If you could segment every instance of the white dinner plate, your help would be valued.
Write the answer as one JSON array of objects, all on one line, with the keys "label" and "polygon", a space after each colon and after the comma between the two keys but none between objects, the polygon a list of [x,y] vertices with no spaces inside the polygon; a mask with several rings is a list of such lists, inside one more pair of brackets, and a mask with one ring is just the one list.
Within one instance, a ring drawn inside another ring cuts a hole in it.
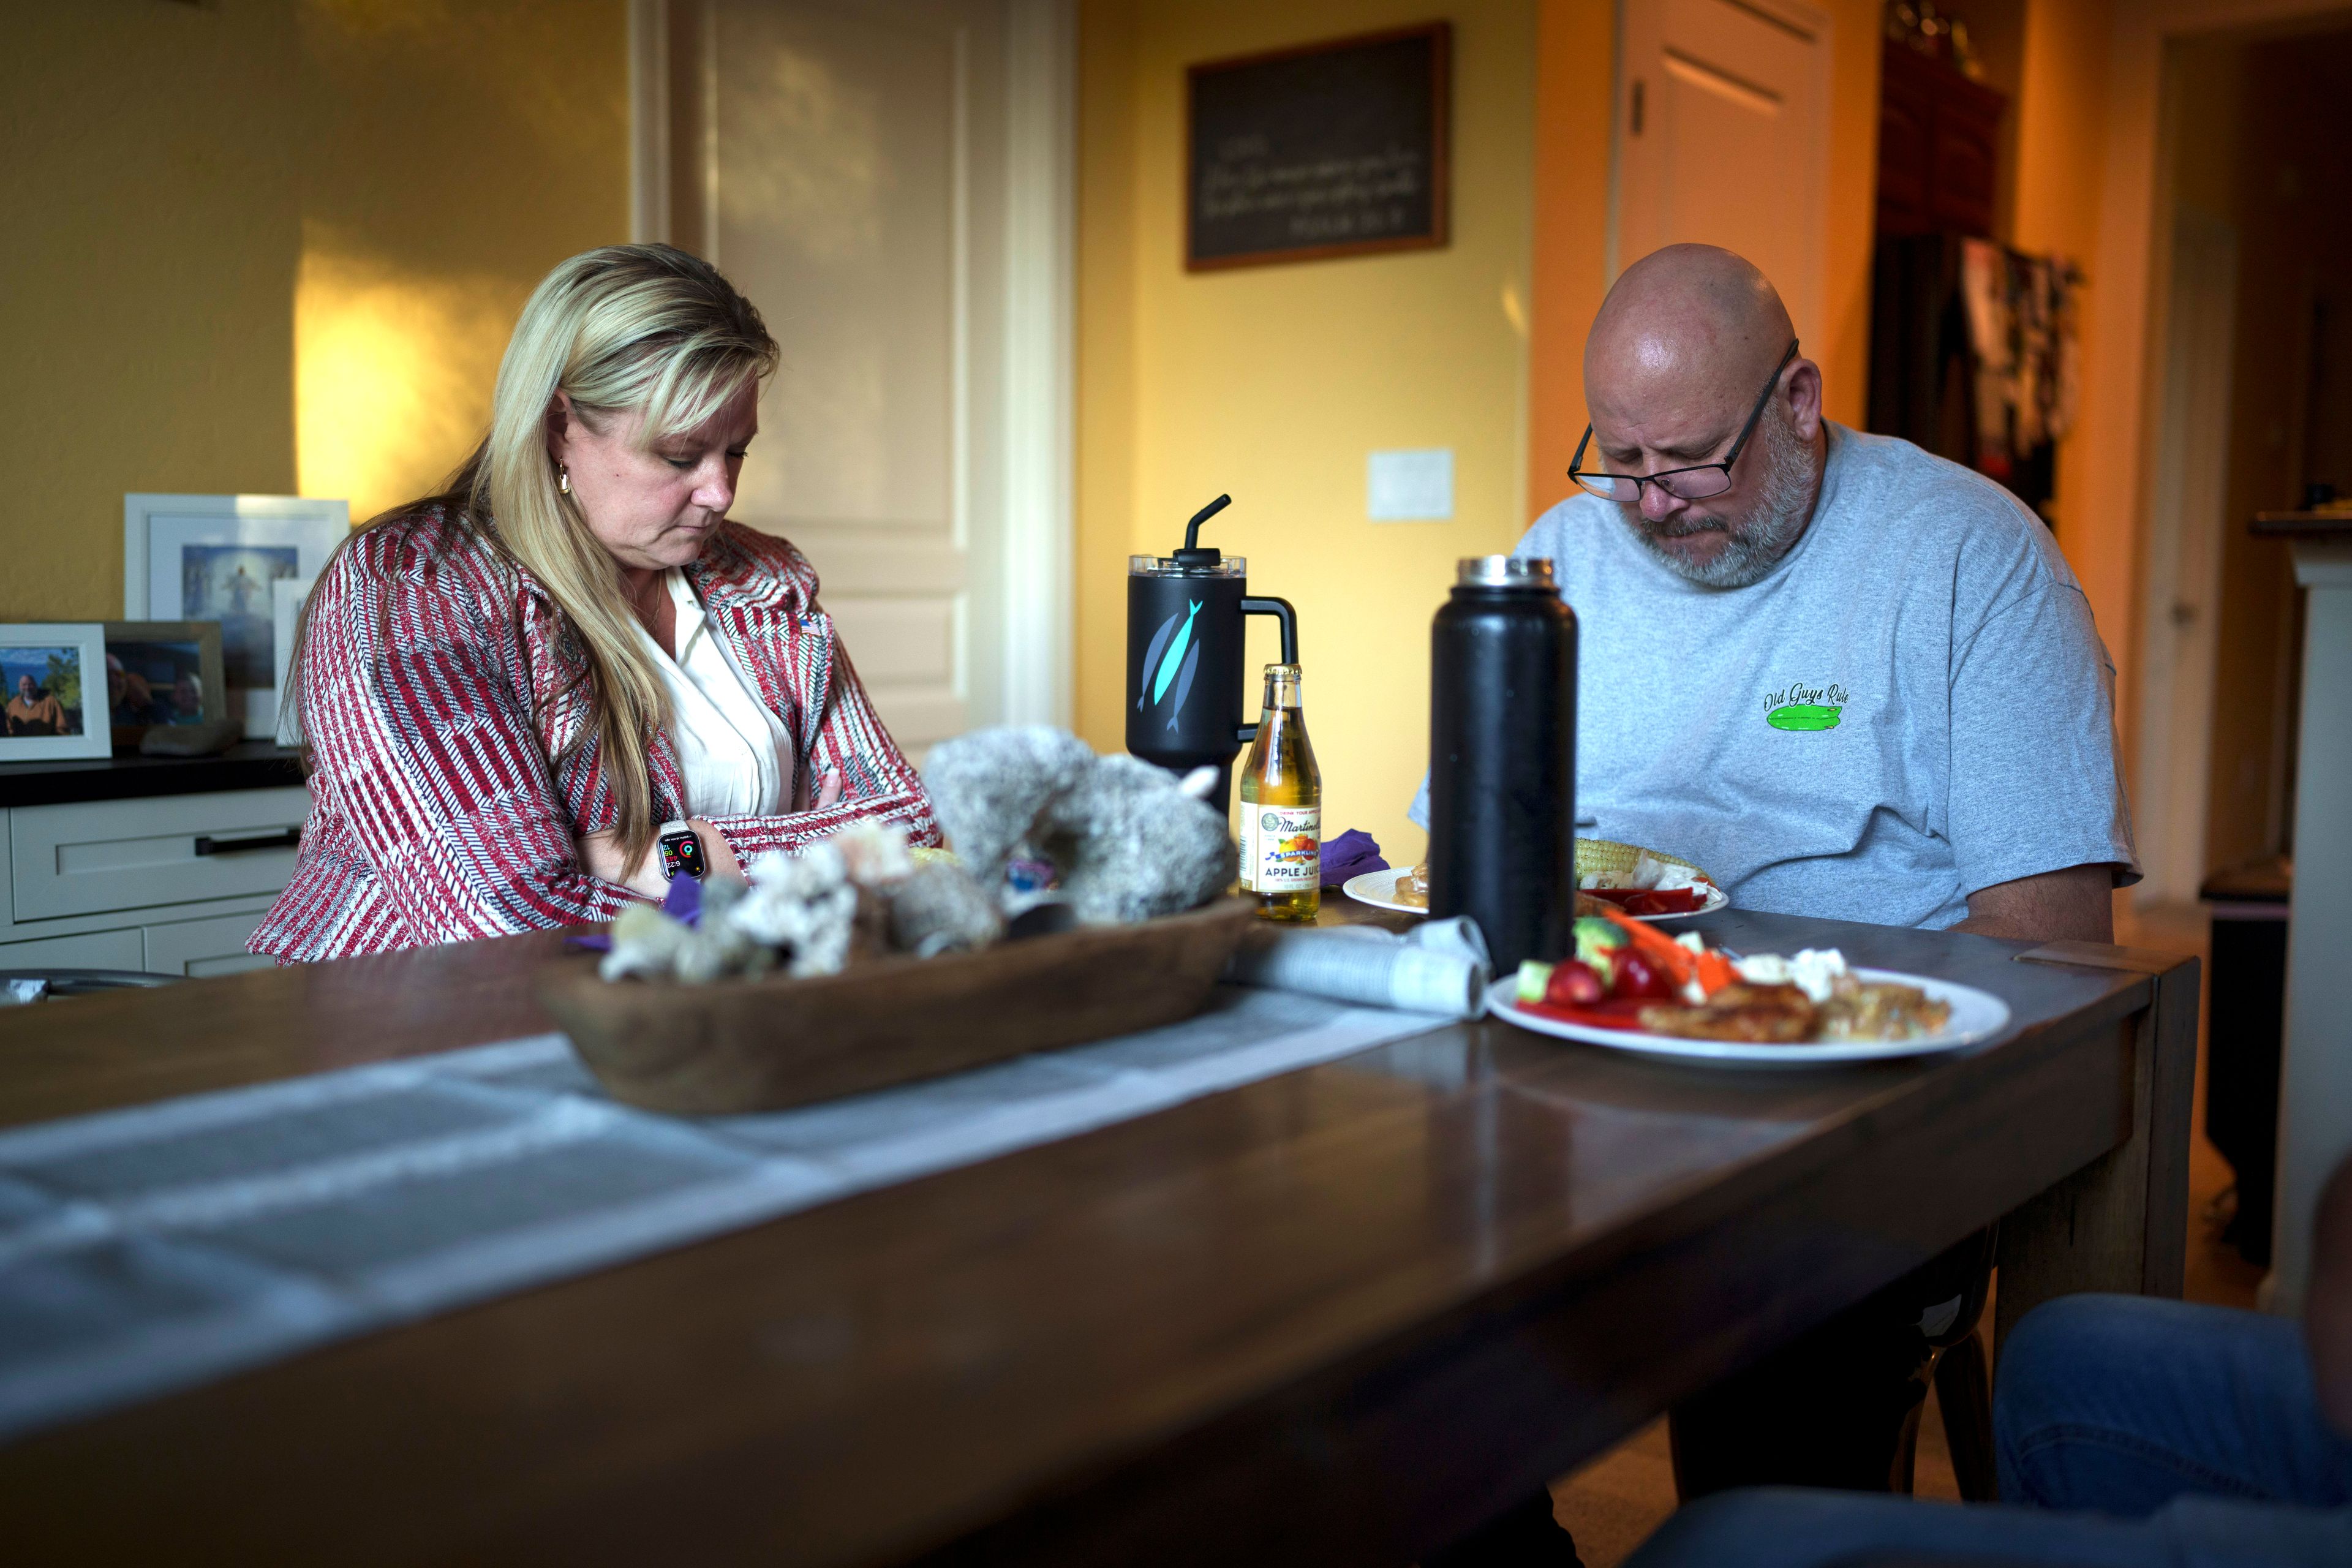
[{"label": "white dinner plate", "polygon": [[1516,975],[1495,983],[1489,993],[1489,1006],[1496,1016],[1533,1032],[1634,1053],[1696,1061],[1784,1067],[1797,1067],[1882,1060],[1939,1053],[1972,1046],[1994,1037],[2008,1026],[2011,1013],[2003,1000],[1979,989],[1916,974],[1858,968],[1853,972],[1862,981],[1913,984],[1952,1008],[1948,1027],[1934,1036],[1892,1042],[1835,1042],[1799,1045],[1751,1044],[1682,1038],[1575,1024],[1523,1009],[1516,1000]]},{"label": "white dinner plate", "polygon": [[[1416,914],[1427,914],[1425,907],[1402,902],[1394,897],[1394,885],[1403,872],[1394,868],[1360,874],[1347,880],[1341,889],[1350,899],[1381,909]],[[1652,922],[1664,922],[1712,912],[1728,906],[1728,898],[1720,888],[1710,884],[1707,899],[1699,909],[1676,914],[1638,916],[1633,918]]]}]

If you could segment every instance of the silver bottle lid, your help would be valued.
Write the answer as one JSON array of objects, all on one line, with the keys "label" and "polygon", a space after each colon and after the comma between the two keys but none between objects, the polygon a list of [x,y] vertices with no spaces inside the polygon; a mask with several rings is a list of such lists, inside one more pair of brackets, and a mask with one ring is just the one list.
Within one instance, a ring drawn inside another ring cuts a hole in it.
[{"label": "silver bottle lid", "polygon": [[1457,585],[1552,589],[1556,586],[1552,561],[1549,558],[1518,558],[1507,555],[1495,554],[1457,560]]}]

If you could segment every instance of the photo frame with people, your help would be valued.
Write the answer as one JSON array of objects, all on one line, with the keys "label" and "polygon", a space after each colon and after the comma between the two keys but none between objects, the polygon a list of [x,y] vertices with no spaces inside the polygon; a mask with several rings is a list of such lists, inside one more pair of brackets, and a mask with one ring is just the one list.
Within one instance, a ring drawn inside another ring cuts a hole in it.
[{"label": "photo frame with people", "polygon": [[104,703],[105,638],[100,623],[18,623],[0,625],[0,686],[5,686],[5,699],[0,699],[0,762],[46,761],[66,758],[107,758],[113,742]]},{"label": "photo frame with people", "polygon": [[275,582],[315,579],[332,550],[349,533],[349,504],[346,500],[264,495],[187,495],[132,493],[125,496],[125,616],[129,618],[217,621],[231,712],[240,713],[247,739],[272,739],[278,732],[277,686],[279,666]]},{"label": "photo frame with people", "polygon": [[114,746],[136,746],[151,728],[179,728],[215,724],[226,716],[230,703],[225,679],[220,624],[210,621],[128,621],[104,623],[107,704]]}]

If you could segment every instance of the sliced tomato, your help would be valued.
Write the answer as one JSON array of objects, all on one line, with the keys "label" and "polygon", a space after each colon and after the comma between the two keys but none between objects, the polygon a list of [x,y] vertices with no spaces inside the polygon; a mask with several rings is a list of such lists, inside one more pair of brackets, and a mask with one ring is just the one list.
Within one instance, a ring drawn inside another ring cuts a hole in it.
[{"label": "sliced tomato", "polygon": [[1585,1006],[1601,1001],[1607,991],[1598,973],[1589,963],[1570,958],[1555,965],[1547,983],[1543,999],[1550,1005],[1571,1007]]},{"label": "sliced tomato", "polygon": [[1616,963],[1614,977],[1610,994],[1611,999],[1643,1002],[1676,1000],[1679,994],[1677,983],[1661,970],[1647,954],[1629,948],[1621,952]]}]

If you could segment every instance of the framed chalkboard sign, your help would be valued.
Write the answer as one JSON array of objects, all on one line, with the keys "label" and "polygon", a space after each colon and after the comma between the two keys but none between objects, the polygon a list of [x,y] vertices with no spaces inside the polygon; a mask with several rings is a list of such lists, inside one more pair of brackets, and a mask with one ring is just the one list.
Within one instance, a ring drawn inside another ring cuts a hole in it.
[{"label": "framed chalkboard sign", "polygon": [[1447,241],[1450,25],[1439,22],[1190,67],[1188,74],[1186,267],[1193,271],[1445,245]]}]

